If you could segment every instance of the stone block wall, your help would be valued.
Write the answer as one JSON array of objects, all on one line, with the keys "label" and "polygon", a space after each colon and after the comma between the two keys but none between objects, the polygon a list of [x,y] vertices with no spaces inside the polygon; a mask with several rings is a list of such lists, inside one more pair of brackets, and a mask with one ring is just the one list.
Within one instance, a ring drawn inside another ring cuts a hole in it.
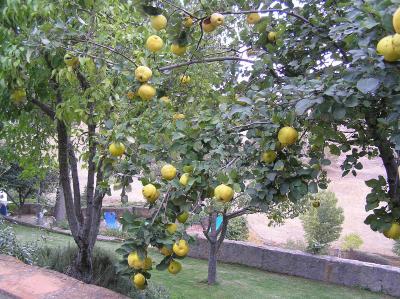
[{"label": "stone block wall", "polygon": [[[319,256],[297,251],[268,246],[259,246],[243,242],[226,240],[221,246],[218,258],[221,262],[240,264],[261,269],[266,271],[289,275],[347,286],[363,288],[377,292],[382,292],[389,295],[400,297],[400,268],[395,267],[339,258],[328,256]],[[196,258],[208,259],[208,244],[206,239],[199,236],[196,245],[191,246],[189,256]]]}]

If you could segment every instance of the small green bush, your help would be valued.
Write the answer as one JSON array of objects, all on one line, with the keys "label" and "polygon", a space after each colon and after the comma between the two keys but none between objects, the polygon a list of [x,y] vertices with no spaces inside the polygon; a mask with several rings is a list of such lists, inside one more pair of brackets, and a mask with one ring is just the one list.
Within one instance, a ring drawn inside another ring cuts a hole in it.
[{"label": "small green bush", "polygon": [[[117,275],[115,266],[118,262],[115,256],[110,252],[101,248],[95,247],[93,254],[93,283],[99,286],[104,287],[133,298],[162,299],[168,299],[169,295],[166,289],[160,286],[154,285],[151,281],[146,291],[138,291],[133,285],[128,277]],[[46,267],[53,270],[63,273],[67,273],[70,266],[73,262],[77,252],[76,247],[69,246],[64,248],[42,248],[38,260],[37,264],[42,267]]]},{"label": "small green bush", "polygon": [[57,227],[58,227],[65,230],[69,230],[70,228],[69,224],[67,219],[60,221],[57,223]]},{"label": "small green bush", "polygon": [[350,250],[356,250],[360,248],[362,246],[363,242],[362,238],[357,234],[356,233],[352,233],[347,235],[343,238],[343,240],[341,244],[341,250],[347,251]]},{"label": "small green bush", "polygon": [[249,235],[249,231],[247,221],[245,217],[241,216],[240,217],[236,217],[229,220],[227,229],[226,238],[230,240],[243,241],[249,240],[248,239]]},{"label": "small green bush", "polygon": [[9,203],[7,207],[8,213],[10,213],[12,215],[13,215],[17,214],[19,207],[14,203],[10,203],[10,205]]},{"label": "small green bush", "polygon": [[304,241],[297,239],[296,240],[292,239],[288,239],[283,247],[288,249],[295,250],[306,251],[307,247],[307,245]]},{"label": "small green bush", "polygon": [[125,231],[124,231],[117,229],[106,229],[101,231],[100,230],[100,235],[125,239],[129,238],[129,234]]},{"label": "small green bush", "polygon": [[331,243],[338,239],[342,230],[342,225],[344,220],[343,209],[337,206],[337,199],[334,193],[326,191],[322,191],[313,196],[312,200],[320,200],[320,208],[311,208],[304,214],[300,218],[302,222],[305,233],[305,237],[307,242],[307,251],[317,254],[322,254],[326,253]]},{"label": "small green bush", "polygon": [[0,218],[0,254],[3,254],[13,256],[25,263],[29,264],[33,264],[37,260],[39,249],[37,242],[29,243],[24,243],[17,240],[14,230],[11,225],[10,225],[5,221]]},{"label": "small green bush", "polygon": [[400,239],[397,239],[397,241],[396,239],[392,249],[392,252],[398,256],[400,256]]},{"label": "small green bush", "polygon": [[197,213],[193,215],[192,216],[191,214],[186,223],[187,224],[190,226],[192,225],[196,225],[200,224],[202,218],[207,217],[208,217],[208,214],[203,211],[199,212],[201,213]]}]

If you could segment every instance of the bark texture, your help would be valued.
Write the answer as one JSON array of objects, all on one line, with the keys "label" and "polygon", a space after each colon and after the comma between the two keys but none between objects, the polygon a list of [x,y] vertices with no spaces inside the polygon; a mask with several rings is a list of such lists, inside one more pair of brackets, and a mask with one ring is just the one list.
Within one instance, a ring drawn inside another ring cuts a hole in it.
[{"label": "bark texture", "polygon": [[380,132],[378,124],[377,115],[372,112],[366,115],[366,123],[368,127],[368,130],[373,141],[373,144],[377,147],[379,151],[379,155],[383,162],[387,177],[388,189],[388,194],[392,201],[395,206],[400,207],[400,192],[399,175],[398,166],[395,155],[392,145],[387,136],[384,135]]},{"label": "bark texture", "polygon": [[207,239],[209,244],[208,274],[208,278],[207,281],[209,285],[216,284],[217,280],[217,258],[220,246],[225,238],[227,229],[228,219],[225,213],[222,214],[223,219],[222,223],[218,229],[217,229],[216,225],[217,221],[218,213],[214,212],[209,215],[208,220],[207,218],[203,219],[201,223],[203,228],[203,233]]}]

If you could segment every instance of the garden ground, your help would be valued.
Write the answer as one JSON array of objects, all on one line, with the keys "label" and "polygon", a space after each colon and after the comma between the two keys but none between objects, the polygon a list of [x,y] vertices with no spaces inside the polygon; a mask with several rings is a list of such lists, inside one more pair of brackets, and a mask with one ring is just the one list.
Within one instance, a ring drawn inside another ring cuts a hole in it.
[{"label": "garden ground", "polygon": [[[265,272],[253,268],[221,263],[218,268],[218,275],[219,284],[211,287],[207,286],[205,279],[207,275],[207,261],[194,259],[190,258],[186,258],[183,262],[183,268],[182,272],[175,276],[168,273],[155,270],[152,273],[152,281],[158,284],[165,286],[170,292],[172,298],[176,299],[193,298],[216,298],[220,299],[241,298],[319,298],[335,298],[352,299],[361,298],[365,299],[374,298],[392,298],[392,297],[374,293],[358,289],[353,289],[299,278]],[[74,244],[72,238],[64,235],[51,233],[32,228],[15,225],[14,227],[19,241],[30,242],[39,240],[39,243],[43,243],[56,249],[69,244]],[[98,242],[96,245],[113,253],[119,247],[119,243],[105,242]],[[155,251],[151,254],[157,260],[162,258]]]}]

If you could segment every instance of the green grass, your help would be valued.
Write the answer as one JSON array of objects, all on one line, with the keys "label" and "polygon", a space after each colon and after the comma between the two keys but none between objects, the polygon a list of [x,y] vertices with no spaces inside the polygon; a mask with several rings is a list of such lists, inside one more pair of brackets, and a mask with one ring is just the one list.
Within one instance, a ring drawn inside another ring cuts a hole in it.
[{"label": "green grass", "polygon": [[[355,299],[392,298],[392,297],[370,292],[365,290],[344,287],[290,276],[275,274],[259,270],[253,268],[229,264],[219,263],[218,268],[218,284],[211,287],[206,284],[205,280],[207,276],[207,261],[189,258],[182,261],[183,269],[178,275],[174,276],[165,271],[152,270],[152,281],[167,288],[170,292],[172,299],[182,299],[189,298],[193,299],[202,298],[234,299],[236,298],[257,299],[261,298],[316,299],[329,299],[334,298],[347,299]],[[20,241],[34,241],[38,239],[43,235],[46,240],[46,245],[55,247],[66,246],[73,243],[72,238],[68,236],[40,231],[36,229],[20,226],[15,226],[15,231]],[[113,252],[120,244],[108,242],[97,242],[96,245]],[[151,255],[155,261],[159,261],[162,257],[157,253],[152,251]]]}]

